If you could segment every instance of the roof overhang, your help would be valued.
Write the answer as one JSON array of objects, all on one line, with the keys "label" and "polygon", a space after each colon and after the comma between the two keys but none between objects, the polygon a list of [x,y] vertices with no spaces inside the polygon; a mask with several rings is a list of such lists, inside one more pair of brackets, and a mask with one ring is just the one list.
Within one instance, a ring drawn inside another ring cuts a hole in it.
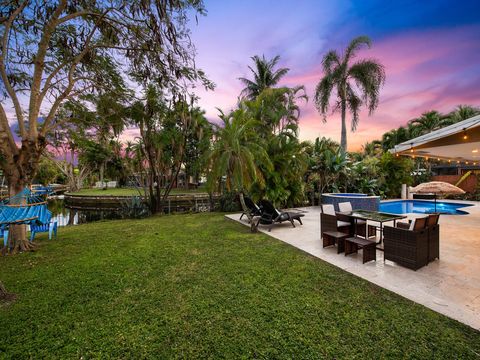
[{"label": "roof overhang", "polygon": [[400,155],[415,157],[421,157],[442,160],[446,160],[464,163],[472,162],[480,163],[480,115],[471,118],[407,141],[395,146],[390,152]]}]

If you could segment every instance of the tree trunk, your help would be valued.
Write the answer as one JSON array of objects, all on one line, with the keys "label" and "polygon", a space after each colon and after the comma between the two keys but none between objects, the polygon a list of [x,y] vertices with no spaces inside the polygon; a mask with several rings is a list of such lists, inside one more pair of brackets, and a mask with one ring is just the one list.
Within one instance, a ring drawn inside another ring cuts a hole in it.
[{"label": "tree trunk", "polygon": [[[20,225],[10,225],[9,230],[9,239],[7,243],[7,248],[13,252],[17,252],[28,251],[34,249],[34,245],[28,241],[27,236],[27,229],[25,224]],[[9,196],[11,197],[23,191],[26,185],[20,178],[15,179],[10,177],[9,182]],[[24,205],[20,201],[17,205]]]},{"label": "tree trunk", "polygon": [[342,123],[341,134],[341,147],[345,153],[347,150],[347,139],[346,120],[346,100],[342,98],[341,103],[341,119]]},{"label": "tree trunk", "polygon": [[99,171],[100,175],[100,180],[102,188],[104,188],[104,175],[105,167],[105,163],[102,162],[102,165],[101,163]]}]

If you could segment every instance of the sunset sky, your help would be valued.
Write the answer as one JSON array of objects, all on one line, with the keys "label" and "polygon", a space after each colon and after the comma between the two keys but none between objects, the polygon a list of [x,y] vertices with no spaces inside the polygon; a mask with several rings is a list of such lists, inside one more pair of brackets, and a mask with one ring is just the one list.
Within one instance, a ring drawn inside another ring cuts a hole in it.
[{"label": "sunset sky", "polygon": [[311,101],[302,106],[300,122],[300,138],[313,139],[320,135],[340,140],[340,114],[330,115],[325,125],[312,104],[315,86],[321,77],[321,58],[330,49],[342,50],[353,37],[367,34],[373,41],[372,49],[361,52],[358,57],[374,57],[386,67],[387,81],[381,92],[381,103],[374,115],[370,116],[363,111],[358,129],[355,133],[348,132],[349,150],[357,150],[367,141],[380,137],[385,132],[400,125],[428,110],[449,111],[458,104],[480,105],[480,19],[480,1],[407,1],[395,3],[386,1],[323,1],[313,0],[285,1],[249,0],[237,1],[205,0],[208,16],[199,18],[198,26],[192,22],[192,37],[197,49],[197,66],[203,69],[217,86],[214,92],[199,91],[201,107],[206,109],[210,121],[218,120],[216,107],[226,111],[234,107],[242,87],[238,77],[250,77],[247,66],[251,64],[250,57],[257,54],[271,58],[276,55],[281,55],[280,66],[291,68],[281,85],[305,85]]}]

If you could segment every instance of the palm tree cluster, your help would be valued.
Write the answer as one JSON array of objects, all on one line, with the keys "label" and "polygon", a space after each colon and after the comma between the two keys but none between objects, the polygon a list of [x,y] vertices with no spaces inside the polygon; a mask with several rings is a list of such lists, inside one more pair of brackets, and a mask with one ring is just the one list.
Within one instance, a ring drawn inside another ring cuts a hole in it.
[{"label": "palm tree cluster", "polygon": [[243,78],[239,79],[246,85],[237,109],[228,114],[221,113],[222,125],[216,128],[214,144],[210,159],[211,167],[209,178],[210,188],[217,188],[224,176],[224,185],[227,191],[249,192],[255,198],[265,197],[279,204],[294,204],[303,200],[304,188],[302,177],[306,169],[305,143],[300,142],[298,138],[299,102],[308,100],[303,86],[291,87],[275,87],[288,72],[287,68],[275,69],[280,57],[268,61],[265,57],[253,56],[255,67],[250,69],[253,74],[253,80]]}]

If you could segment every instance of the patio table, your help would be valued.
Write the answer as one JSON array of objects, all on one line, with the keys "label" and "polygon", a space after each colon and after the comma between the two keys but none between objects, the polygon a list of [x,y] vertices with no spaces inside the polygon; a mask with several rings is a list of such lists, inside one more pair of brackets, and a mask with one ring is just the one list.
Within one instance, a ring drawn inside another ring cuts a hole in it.
[{"label": "patio table", "polygon": [[342,212],[338,212],[338,214],[341,214],[350,218],[354,221],[354,238],[356,235],[357,220],[359,219],[367,221],[371,221],[379,223],[380,235],[380,239],[376,244],[381,244],[383,240],[383,223],[393,221],[395,227],[397,220],[408,218],[406,215],[402,215],[366,210],[352,210],[354,211]]}]

